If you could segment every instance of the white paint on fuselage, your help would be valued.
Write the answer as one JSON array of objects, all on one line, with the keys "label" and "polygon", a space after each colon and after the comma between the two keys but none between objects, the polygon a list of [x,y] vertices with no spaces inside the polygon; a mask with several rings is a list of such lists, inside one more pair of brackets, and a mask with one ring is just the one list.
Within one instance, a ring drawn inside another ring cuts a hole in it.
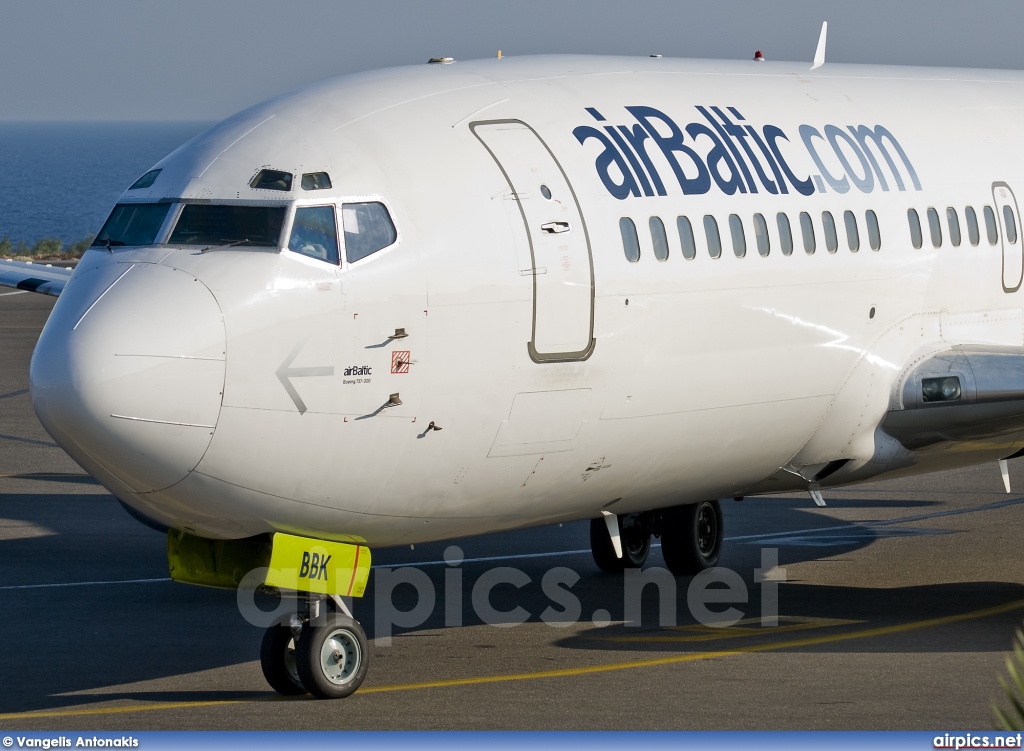
[{"label": "white paint on fuselage", "polygon": [[[1016,113],[1024,91],[1020,74],[828,65],[813,74],[788,64],[568,57],[484,61],[373,72],[326,82],[252,108],[197,137],[161,162],[162,174],[150,189],[126,193],[122,200],[200,200],[318,205],[377,199],[387,203],[400,235],[397,244],[356,263],[335,267],[287,251],[150,248],[88,252],[57,305],[71,309],[101,294],[111,266],[157,263],[190,274],[211,292],[220,308],[227,343],[221,406],[209,448],[178,483],[163,489],[133,485],[129,455],[107,446],[101,462],[86,449],[88,430],[70,444],[42,418],[61,445],[123,500],[164,523],[208,536],[242,537],[275,530],[382,545],[417,542],[598,515],[609,502],[619,514],[791,485],[770,479],[783,467],[852,460],[835,483],[986,460],[1014,451],[1016,437],[928,456],[912,454],[876,431],[899,376],[915,358],[963,342],[1022,346],[1020,293],[1002,292],[1000,246],[969,246],[931,248],[924,209],[973,206],[991,205],[993,181],[1024,185]],[[668,195],[615,199],[595,172],[596,145],[573,138],[574,127],[633,123],[624,106],[655,106],[682,126],[699,118],[694,106],[736,107],[752,125],[777,124],[791,141],[780,141],[790,168],[800,177],[818,172],[799,139],[799,124],[886,125],[917,169],[922,188],[816,193],[682,195],[663,157],[650,147]],[[595,285],[593,354],[583,361],[536,363],[527,352],[533,324],[533,277],[523,272],[530,245],[509,184],[469,127],[474,119],[529,123],[555,155],[575,192],[589,235]],[[247,183],[262,168],[330,173],[334,188],[313,193],[254,191]],[[292,354],[291,368],[333,367],[334,376],[293,379],[306,411],[300,414],[277,373]],[[637,223],[641,261],[626,262],[617,223],[624,215]],[[671,250],[667,262],[655,261],[647,221],[653,215],[665,221]],[[698,239],[695,260],[682,258],[674,225],[678,215],[688,215]],[[704,214],[716,215],[723,240],[722,258],[710,259],[700,226]],[[532,435],[525,405],[542,404],[569,427],[552,432],[540,417]],[[771,254],[758,256],[750,220],[756,211],[768,218]],[[733,257],[727,217],[741,215],[747,237],[747,257]],[[824,247],[820,212],[831,210],[839,226],[840,248],[834,255]],[[791,256],[781,254],[775,214],[788,212],[796,245]],[[818,252],[808,256],[800,245],[800,211],[813,216]],[[862,239],[859,253],[846,249],[843,211],[856,212]],[[921,212],[926,247],[911,248],[906,211]],[[881,228],[882,250],[869,250],[864,211],[875,211]],[[411,351],[409,373],[390,374],[392,350]],[[53,316],[42,341],[58,344],[67,317]],[[348,366],[372,368],[363,383],[345,383]],[[586,108],[599,109],[608,123],[596,123]],[[403,404],[381,409],[393,392]],[[388,340],[401,327],[409,338]]]}]

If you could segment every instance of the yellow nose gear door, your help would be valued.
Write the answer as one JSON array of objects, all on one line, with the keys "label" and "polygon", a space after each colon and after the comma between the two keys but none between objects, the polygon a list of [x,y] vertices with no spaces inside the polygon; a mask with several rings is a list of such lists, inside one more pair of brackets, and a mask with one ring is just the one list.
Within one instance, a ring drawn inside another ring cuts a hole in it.
[{"label": "yellow nose gear door", "polygon": [[470,123],[470,128],[491,154],[515,195],[528,235],[533,267],[530,271],[533,279],[533,314],[532,335],[528,347],[531,358],[537,362],[557,362],[587,359],[593,351],[594,276],[589,237],[576,196],[562,168],[549,148],[531,127],[517,119]]}]

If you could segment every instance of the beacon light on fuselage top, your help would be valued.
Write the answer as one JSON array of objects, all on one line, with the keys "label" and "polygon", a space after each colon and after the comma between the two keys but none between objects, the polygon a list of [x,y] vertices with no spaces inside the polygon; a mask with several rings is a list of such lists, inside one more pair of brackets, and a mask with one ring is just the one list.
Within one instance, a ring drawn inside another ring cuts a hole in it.
[{"label": "beacon light on fuselage top", "polygon": [[355,691],[366,669],[366,639],[340,599],[365,589],[371,549],[589,518],[595,561],[607,572],[643,565],[655,534],[671,571],[688,575],[717,563],[723,541],[719,499],[769,491],[807,491],[819,502],[822,488],[1009,458],[1024,446],[1024,264],[1014,186],[1024,184],[1024,157],[1008,135],[975,140],[969,153],[949,149],[969,132],[1013,133],[1024,86],[1022,73],[828,66],[642,58],[540,57],[419,66],[347,76],[271,100],[232,117],[179,148],[127,189],[75,272],[0,261],[0,283],[60,296],[31,360],[31,392],[39,419],[55,440],[142,521],[168,531],[173,578],[229,588],[256,570],[262,584],[302,595],[303,616],[267,630],[263,669],[276,690],[338,697]]}]

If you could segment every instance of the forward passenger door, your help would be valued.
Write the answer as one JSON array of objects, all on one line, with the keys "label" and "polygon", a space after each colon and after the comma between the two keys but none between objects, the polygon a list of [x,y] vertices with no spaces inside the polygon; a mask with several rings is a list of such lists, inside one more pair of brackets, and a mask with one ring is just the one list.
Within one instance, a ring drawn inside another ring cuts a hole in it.
[{"label": "forward passenger door", "polygon": [[532,128],[517,119],[470,123],[470,128],[491,154],[513,191],[529,238],[532,266],[524,271],[533,277],[533,322],[529,353],[534,362],[558,362],[587,359],[593,350],[594,285],[591,252],[587,231],[575,193],[555,156]]},{"label": "forward passenger door", "polygon": [[1019,236],[1020,232],[1019,211],[1015,197],[1009,186],[1003,182],[995,182],[993,186],[993,196],[996,208],[997,219],[1001,231],[1002,265],[1002,285],[1005,292],[1014,292],[1019,289],[1024,278],[1024,244]]}]

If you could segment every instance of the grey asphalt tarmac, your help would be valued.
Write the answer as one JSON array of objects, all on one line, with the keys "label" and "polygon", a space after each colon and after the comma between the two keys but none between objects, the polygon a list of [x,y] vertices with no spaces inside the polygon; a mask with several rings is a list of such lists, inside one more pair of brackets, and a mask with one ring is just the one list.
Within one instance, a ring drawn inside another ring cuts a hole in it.
[{"label": "grey asphalt tarmac", "polygon": [[[759,497],[725,505],[727,543],[721,564],[739,575],[735,587],[748,601],[708,606],[719,613],[733,606],[742,619],[729,628],[698,624],[687,603],[696,588],[687,577],[643,589],[639,624],[626,624],[634,582],[601,574],[590,559],[587,524],[571,524],[456,541],[466,559],[458,568],[442,563],[447,543],[373,551],[376,566],[419,564],[437,592],[436,604],[421,625],[396,629],[388,645],[381,570],[371,575],[370,596],[356,603],[355,613],[373,637],[368,680],[354,697],[334,702],[279,697],[266,686],[257,660],[262,630],[243,619],[235,593],[178,585],[167,580],[165,537],[130,518],[116,501],[55,445],[34,417],[27,389],[29,356],[54,300],[0,290],[0,721],[0,729],[856,729],[991,728],[1005,657],[1024,615],[1024,494],[1005,494],[995,465],[827,492],[828,508],[818,509],[804,496]],[[504,627],[488,625],[472,602],[473,587],[494,567],[515,567],[530,577],[527,585],[498,584],[488,599]],[[552,623],[564,608],[541,583],[545,574],[566,567],[581,618]],[[415,589],[404,583],[391,592],[396,608],[409,611],[416,605]],[[1024,493],[1024,465],[1010,464],[1017,491]],[[645,570],[655,580],[663,559],[655,549]],[[462,626],[446,626],[446,596],[455,602],[448,619],[461,614]],[[772,591],[778,594],[778,622],[770,619]],[[779,565],[762,567],[762,557],[775,554]],[[461,571],[461,588],[450,580]]]}]

